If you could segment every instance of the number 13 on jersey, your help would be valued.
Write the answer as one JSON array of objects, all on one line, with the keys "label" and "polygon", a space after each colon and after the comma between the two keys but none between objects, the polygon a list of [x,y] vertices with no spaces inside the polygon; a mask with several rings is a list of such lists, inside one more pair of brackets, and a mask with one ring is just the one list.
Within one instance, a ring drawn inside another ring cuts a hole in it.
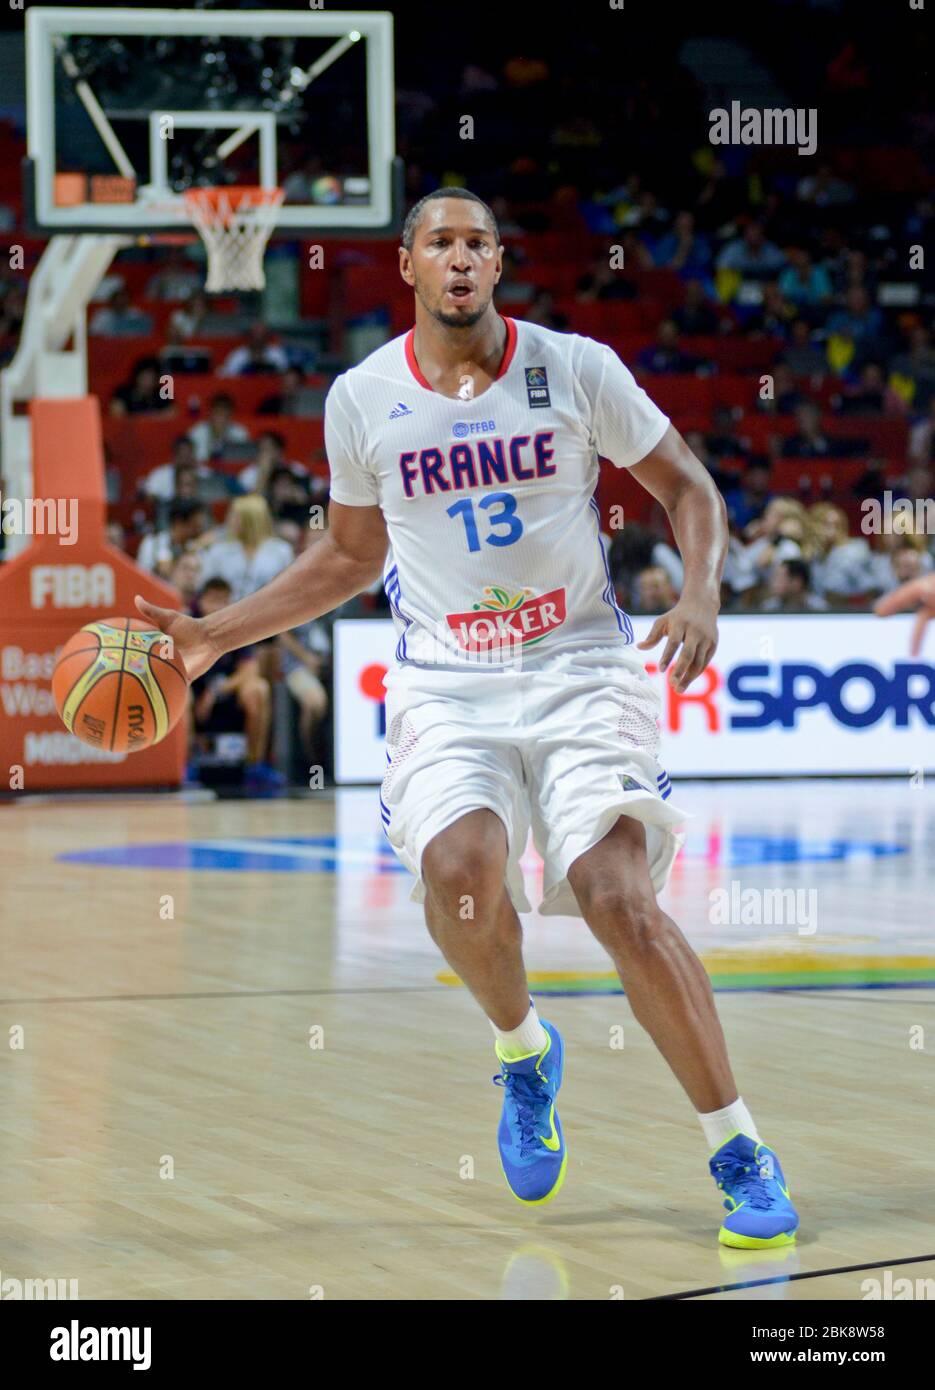
[{"label": "number 13 on jersey", "polygon": [[477,508],[486,513],[486,533],[481,539],[473,498],[464,498],[447,508],[447,515],[454,517],[460,515],[464,524],[469,552],[480,551],[482,543],[497,546],[508,546],[519,540],[523,533],[523,525],[516,513],[517,503],[515,495],[507,492],[497,492],[484,495],[477,503]]}]

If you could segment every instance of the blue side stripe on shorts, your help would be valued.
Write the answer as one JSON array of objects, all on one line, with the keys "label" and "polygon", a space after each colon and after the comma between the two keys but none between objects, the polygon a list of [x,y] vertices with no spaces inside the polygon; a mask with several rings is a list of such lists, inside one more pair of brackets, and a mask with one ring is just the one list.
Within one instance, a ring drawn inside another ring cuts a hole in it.
[{"label": "blue side stripe on shorts", "polygon": [[396,648],[396,660],[403,660],[407,658],[406,636],[413,620],[403,613],[399,605],[402,596],[398,573],[398,568],[395,564],[386,574],[383,585],[388,601],[393,612],[405,626]]}]

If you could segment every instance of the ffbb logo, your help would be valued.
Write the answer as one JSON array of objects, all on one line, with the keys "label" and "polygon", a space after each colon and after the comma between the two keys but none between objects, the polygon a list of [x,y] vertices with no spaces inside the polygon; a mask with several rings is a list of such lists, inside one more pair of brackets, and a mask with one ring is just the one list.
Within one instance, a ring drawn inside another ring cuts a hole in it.
[{"label": "ffbb logo", "polygon": [[540,596],[533,596],[528,588],[512,595],[499,587],[486,587],[482,601],[469,612],[446,614],[446,621],[462,649],[469,652],[485,652],[531,645],[541,640],[564,623],[566,616],[565,589],[556,589]]}]

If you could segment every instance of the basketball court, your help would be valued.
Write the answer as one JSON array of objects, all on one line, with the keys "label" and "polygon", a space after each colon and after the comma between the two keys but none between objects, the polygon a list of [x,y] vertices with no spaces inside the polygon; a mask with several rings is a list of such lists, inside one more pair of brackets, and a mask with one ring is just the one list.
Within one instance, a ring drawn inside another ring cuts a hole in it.
[{"label": "basketball court", "polygon": [[[24,1028],[24,1050],[8,1054],[4,1074],[4,1273],[78,1278],[81,1298],[607,1299],[612,1298],[862,1299],[880,1261],[898,1277],[935,1278],[935,1251],[926,1214],[934,1075],[917,1030],[931,1031],[935,961],[928,920],[933,840],[930,793],[883,782],[681,783],[677,794],[695,818],[664,902],[710,970],[740,1086],[767,1139],[776,1132],[805,1229],[792,1249],[744,1253],[717,1245],[718,1204],[692,1109],[631,1013],[602,953],[580,921],[531,915],[525,922],[530,984],[541,1014],[562,1028],[569,1049],[563,1111],[570,1167],[562,1194],[539,1214],[521,1210],[502,1182],[495,1142],[498,1106],[488,1025],[439,957],[380,826],[374,789],[345,789],[292,802],[196,802],[172,796],[18,802],[3,809],[5,895],[3,1025]],[[815,893],[815,923],[711,925],[711,890],[732,884]],[[525,865],[530,900],[538,902],[537,861],[531,851]]]}]

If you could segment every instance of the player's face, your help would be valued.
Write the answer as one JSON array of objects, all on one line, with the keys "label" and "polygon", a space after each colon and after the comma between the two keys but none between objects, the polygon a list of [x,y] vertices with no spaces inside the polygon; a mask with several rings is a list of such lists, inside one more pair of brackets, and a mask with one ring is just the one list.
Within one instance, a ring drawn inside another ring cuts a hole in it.
[{"label": "player's face", "polygon": [[437,199],[426,206],[418,226],[411,251],[401,250],[400,268],[402,276],[412,287],[425,308],[440,322],[452,327],[470,327],[477,323],[487,311],[502,270],[502,252],[479,204],[460,199]]}]

